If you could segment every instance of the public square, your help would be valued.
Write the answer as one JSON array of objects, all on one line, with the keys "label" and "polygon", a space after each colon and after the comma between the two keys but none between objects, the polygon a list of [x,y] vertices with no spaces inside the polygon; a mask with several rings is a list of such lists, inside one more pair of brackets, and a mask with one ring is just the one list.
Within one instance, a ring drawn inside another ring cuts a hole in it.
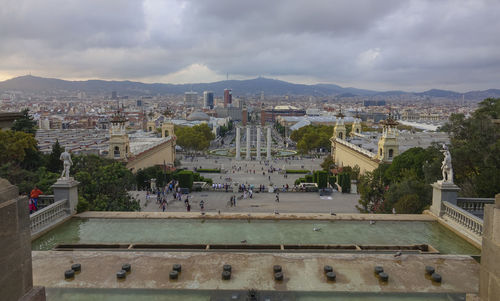
[{"label": "public square", "polygon": [[[285,169],[296,169],[319,170],[324,158],[303,158],[299,157],[275,158],[268,162],[264,160],[258,161],[235,160],[227,157],[186,157],[181,158],[181,167],[191,170],[195,168],[220,168],[226,173],[202,173],[203,177],[211,178],[213,183],[228,184],[234,185],[234,183],[249,185],[253,185],[253,196],[244,198],[242,193],[235,193],[231,190],[193,192],[189,194],[189,201],[191,205],[191,211],[200,212],[199,204],[202,199],[205,205],[204,212],[254,212],[313,213],[359,213],[356,208],[359,198],[359,194],[343,194],[335,191],[329,196],[322,196],[317,192],[290,192],[296,179],[304,176],[304,174],[290,174],[286,175],[281,171]],[[148,212],[162,211],[161,205],[156,202],[156,195],[147,200],[145,191],[134,191],[130,194],[140,200],[142,210]],[[174,200],[171,193],[167,197],[168,206],[165,211],[174,212],[186,211],[184,201],[187,196],[182,196],[182,201]],[[276,187],[279,194],[279,202],[276,202],[276,192],[269,192],[269,186]],[[236,196],[236,206],[230,206],[230,196]],[[259,185],[265,185],[266,192],[258,192]],[[284,192],[282,188],[288,184],[289,192]]]}]

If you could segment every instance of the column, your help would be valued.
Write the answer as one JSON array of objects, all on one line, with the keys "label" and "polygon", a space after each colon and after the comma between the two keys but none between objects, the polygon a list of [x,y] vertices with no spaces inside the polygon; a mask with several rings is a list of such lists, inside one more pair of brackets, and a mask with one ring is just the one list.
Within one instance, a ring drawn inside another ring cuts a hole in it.
[{"label": "column", "polygon": [[272,141],[271,136],[271,127],[268,127],[267,130],[267,160],[271,160],[271,145]]},{"label": "column", "polygon": [[78,201],[78,186],[79,182],[73,179],[73,177],[69,177],[69,179],[63,179],[59,178],[51,187],[53,188],[54,200],[56,202],[64,199],[68,200],[69,210],[70,214],[76,214],[76,208]]},{"label": "column", "polygon": [[257,151],[256,156],[256,160],[261,160],[261,127],[259,126],[257,126],[257,131],[256,140],[257,138],[256,147]]},{"label": "column", "polygon": [[430,208],[430,211],[440,218],[444,212],[444,206],[442,203],[445,201],[455,205],[457,204],[457,194],[460,188],[454,184],[450,183],[443,183],[442,181],[438,181],[430,185],[433,187],[432,204]]},{"label": "column", "polygon": [[251,131],[250,126],[247,125],[246,130],[246,159],[249,160],[250,160],[251,156],[251,152],[250,141]]},{"label": "column", "polygon": [[236,155],[235,159],[238,160],[242,159],[241,158],[241,154],[240,156],[241,151],[240,146],[240,138],[241,140],[240,133],[240,128],[238,125],[236,128]]}]

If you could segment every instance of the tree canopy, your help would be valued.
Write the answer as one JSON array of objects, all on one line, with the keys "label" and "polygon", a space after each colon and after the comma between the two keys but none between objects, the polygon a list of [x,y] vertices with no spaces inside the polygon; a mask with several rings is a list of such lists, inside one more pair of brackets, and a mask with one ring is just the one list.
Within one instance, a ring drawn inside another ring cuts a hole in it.
[{"label": "tree canopy", "polygon": [[176,126],[175,131],[177,138],[176,143],[180,146],[187,150],[192,151],[200,151],[208,149],[210,143],[215,137],[208,125],[204,123],[191,127],[185,126]]},{"label": "tree canopy", "polygon": [[36,132],[36,123],[37,122],[32,119],[34,118],[29,115],[29,109],[25,109],[22,111],[23,115],[23,116],[15,120],[13,124],[11,129],[14,131],[19,131],[34,135]]},{"label": "tree canopy", "polygon": [[92,155],[82,155],[80,156],[74,156],[71,171],[76,180],[80,182],[79,191],[80,198],[78,206],[78,211],[90,210],[99,211],[139,211],[140,207],[139,202],[135,200],[126,192],[132,188],[135,181],[134,174],[120,162]]},{"label": "tree canopy", "polygon": [[291,140],[297,143],[297,149],[302,153],[307,153],[313,150],[320,149],[318,148],[330,149],[331,145],[329,140],[332,136],[333,128],[332,126],[318,125],[309,125],[301,128],[292,132],[290,136]]},{"label": "tree canopy", "polygon": [[500,165],[500,139],[498,118],[500,118],[500,98],[487,98],[479,104],[478,108],[468,119],[462,114],[454,114],[450,117],[449,121],[442,129],[450,134],[451,142],[450,152],[452,156],[452,165],[454,170],[455,182],[461,189],[460,194],[471,197],[494,197],[495,194],[500,192],[500,179],[499,175]]}]

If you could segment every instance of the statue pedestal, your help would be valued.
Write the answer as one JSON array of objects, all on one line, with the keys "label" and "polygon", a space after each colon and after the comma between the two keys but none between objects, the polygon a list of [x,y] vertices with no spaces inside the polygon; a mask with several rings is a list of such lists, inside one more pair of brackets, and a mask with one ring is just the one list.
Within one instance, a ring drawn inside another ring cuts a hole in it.
[{"label": "statue pedestal", "polygon": [[53,190],[54,194],[54,201],[56,202],[65,199],[69,201],[70,214],[76,213],[76,208],[78,201],[78,188],[79,182],[75,180],[72,176],[67,179],[59,178],[56,183],[52,185]]},{"label": "statue pedestal", "polygon": [[433,186],[432,203],[430,211],[437,216],[441,216],[445,212],[443,207],[442,202],[446,201],[455,205],[457,204],[457,194],[460,189],[458,186],[452,183],[448,183],[440,181],[431,184],[432,188]]}]

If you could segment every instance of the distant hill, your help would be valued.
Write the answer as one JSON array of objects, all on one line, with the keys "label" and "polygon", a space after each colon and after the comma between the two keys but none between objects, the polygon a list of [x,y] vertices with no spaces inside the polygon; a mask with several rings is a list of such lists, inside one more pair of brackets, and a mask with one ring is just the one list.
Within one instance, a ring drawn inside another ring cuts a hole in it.
[{"label": "distant hill", "polygon": [[216,95],[221,96],[226,88],[232,89],[235,96],[259,95],[262,91],[266,95],[300,95],[348,97],[363,96],[388,96],[411,95],[435,98],[461,99],[463,94],[467,100],[476,100],[491,97],[500,97],[500,89],[491,89],[483,91],[472,91],[464,94],[452,91],[434,89],[418,93],[399,91],[377,91],[338,86],[333,84],[318,84],[314,85],[296,84],[278,80],[260,77],[247,80],[229,80],[210,83],[182,84],[171,84],[155,83],[151,84],[129,81],[108,81],[100,80],[70,81],[51,78],[45,78],[27,75],[0,82],[0,91],[20,91],[38,93],[67,92],[76,92],[81,91],[91,94],[110,94],[114,90],[120,95],[128,95],[133,96],[162,94],[181,95],[187,91],[195,91],[201,95],[204,91],[213,91]]}]

